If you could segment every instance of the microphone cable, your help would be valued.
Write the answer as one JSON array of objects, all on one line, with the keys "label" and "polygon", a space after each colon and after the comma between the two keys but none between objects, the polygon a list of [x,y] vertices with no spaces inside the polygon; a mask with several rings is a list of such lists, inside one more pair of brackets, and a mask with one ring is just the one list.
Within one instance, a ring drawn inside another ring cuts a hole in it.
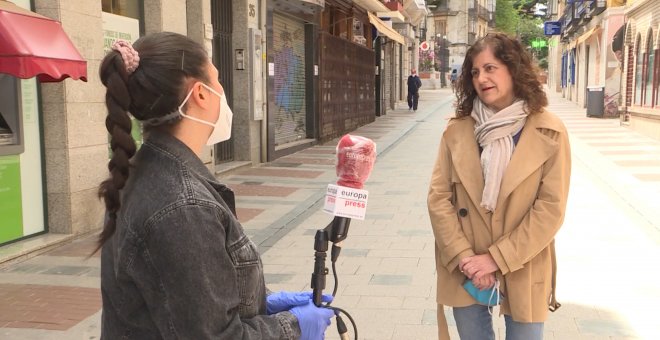
[{"label": "microphone cable", "polygon": [[[340,315],[341,312],[348,318],[352,325],[354,334],[354,339],[358,340],[358,334],[357,327],[355,321],[350,314],[346,311],[338,307],[331,306],[331,302],[329,302],[324,305],[324,307],[334,310],[337,324],[337,330],[340,336],[340,340],[349,340],[347,327]],[[338,257],[341,250],[341,247],[333,243],[331,253],[331,264],[334,280],[334,285],[332,295],[334,298],[338,289],[338,276],[336,268],[336,262]]]},{"label": "microphone cable", "polygon": [[336,319],[337,325],[337,329],[341,340],[349,340],[348,331],[346,325],[340,315],[341,312],[346,315],[351,323],[353,327],[354,335],[354,339],[357,340],[358,338],[358,333],[355,321],[354,320],[349,313],[342,309],[337,307],[331,306],[325,306],[334,311]]}]

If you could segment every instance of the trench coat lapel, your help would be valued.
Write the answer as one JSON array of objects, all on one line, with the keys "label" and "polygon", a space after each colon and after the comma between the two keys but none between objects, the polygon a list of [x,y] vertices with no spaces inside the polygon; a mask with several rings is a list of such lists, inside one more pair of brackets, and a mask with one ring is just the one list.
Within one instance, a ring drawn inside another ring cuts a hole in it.
[{"label": "trench coat lapel", "polygon": [[448,146],[451,151],[453,166],[462,184],[471,200],[477,208],[482,219],[488,226],[490,223],[489,212],[481,206],[481,202],[484,188],[484,181],[480,158],[479,149],[474,133],[475,120],[469,116],[456,121],[456,128],[452,129],[452,133],[448,139]]},{"label": "trench coat lapel", "polygon": [[536,114],[529,117],[524,127],[518,143],[510,161],[504,173],[497,202],[497,209],[504,206],[504,203],[508,197],[516,188],[520,184],[535,171],[543,165],[545,161],[551,157],[558,150],[558,143],[541,133],[538,129],[544,127],[555,128],[552,126],[546,126],[541,114]]}]

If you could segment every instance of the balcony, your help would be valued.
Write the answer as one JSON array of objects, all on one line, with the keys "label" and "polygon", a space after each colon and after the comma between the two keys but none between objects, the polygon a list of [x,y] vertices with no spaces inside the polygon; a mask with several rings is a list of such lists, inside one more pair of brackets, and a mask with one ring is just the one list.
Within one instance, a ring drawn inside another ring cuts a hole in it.
[{"label": "balcony", "polygon": [[585,5],[587,9],[587,13],[591,16],[589,17],[594,17],[598,15],[604,11],[607,7],[607,1],[605,0],[589,0]]},{"label": "balcony", "polygon": [[563,18],[562,27],[562,31],[563,35],[566,34],[570,34],[574,32],[578,27],[578,20],[575,16],[576,12],[574,3],[567,3],[564,13]]},{"label": "balcony", "polygon": [[404,9],[402,0],[396,1],[391,1],[384,4],[389,11],[380,11],[376,13],[379,18],[387,18],[396,23],[402,23],[406,21],[405,17],[403,14]]},{"label": "balcony", "polygon": [[426,7],[426,2],[423,0],[403,0],[403,9],[409,16],[410,23],[415,26],[419,25],[422,20],[428,15],[428,11]]},{"label": "balcony", "polygon": [[590,3],[582,1],[584,2],[574,3],[575,9],[575,13],[574,18],[578,20],[579,22],[578,26],[584,25],[586,22],[590,21],[592,17],[590,12],[588,9],[589,4]]},{"label": "balcony", "polygon": [[432,10],[432,13],[436,16],[454,16],[458,15],[458,11],[452,10],[447,6],[443,6],[437,7]]},{"label": "balcony", "polygon": [[481,5],[478,5],[477,8],[477,13],[478,17],[486,21],[490,21],[491,19],[491,14],[489,10],[485,7]]}]

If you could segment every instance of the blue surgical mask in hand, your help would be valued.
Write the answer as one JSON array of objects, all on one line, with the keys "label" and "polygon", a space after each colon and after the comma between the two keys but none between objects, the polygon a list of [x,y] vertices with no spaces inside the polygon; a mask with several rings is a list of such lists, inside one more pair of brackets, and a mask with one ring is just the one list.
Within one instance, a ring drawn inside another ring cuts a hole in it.
[{"label": "blue surgical mask in hand", "polygon": [[491,307],[499,305],[502,299],[499,287],[499,281],[496,281],[494,286],[489,289],[481,290],[474,286],[472,280],[467,280],[463,285],[464,288],[479,304]]}]

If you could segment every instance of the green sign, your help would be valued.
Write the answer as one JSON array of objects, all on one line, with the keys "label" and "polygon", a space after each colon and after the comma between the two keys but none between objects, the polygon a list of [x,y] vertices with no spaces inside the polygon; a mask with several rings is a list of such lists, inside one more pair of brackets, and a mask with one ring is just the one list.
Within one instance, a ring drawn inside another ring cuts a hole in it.
[{"label": "green sign", "polygon": [[20,163],[18,155],[10,155],[8,156],[0,156],[0,244],[23,236],[22,213],[21,178],[20,173]]},{"label": "green sign", "polygon": [[540,39],[534,39],[536,40],[532,40],[531,45],[532,43],[532,48],[539,49],[547,47],[547,44],[546,40]]}]

